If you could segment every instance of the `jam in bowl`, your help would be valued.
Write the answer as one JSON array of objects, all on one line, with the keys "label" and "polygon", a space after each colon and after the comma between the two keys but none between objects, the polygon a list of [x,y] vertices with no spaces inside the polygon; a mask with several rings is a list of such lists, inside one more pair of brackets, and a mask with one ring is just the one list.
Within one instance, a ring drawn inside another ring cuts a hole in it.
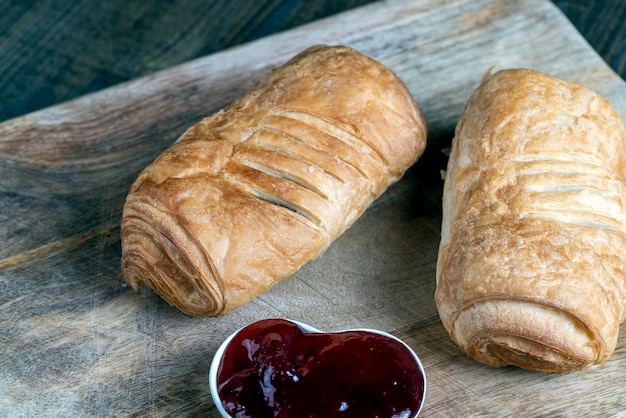
[{"label": "jam in bowl", "polygon": [[419,414],[425,398],[426,380],[421,362],[411,348],[401,340],[384,332],[368,329],[359,329],[336,332],[323,332],[302,323],[281,319],[265,319],[244,327],[228,337],[215,353],[209,373],[209,383],[212,396],[217,408],[224,417],[258,418],[271,417],[346,417],[413,418]]}]

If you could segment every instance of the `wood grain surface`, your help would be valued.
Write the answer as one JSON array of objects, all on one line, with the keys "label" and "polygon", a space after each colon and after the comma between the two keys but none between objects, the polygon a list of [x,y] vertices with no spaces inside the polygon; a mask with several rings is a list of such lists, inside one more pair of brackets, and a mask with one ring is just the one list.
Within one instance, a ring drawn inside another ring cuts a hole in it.
[{"label": "wood grain surface", "polygon": [[[298,320],[327,331],[356,327],[378,328],[399,336],[415,349],[424,364],[429,385],[423,417],[496,416],[620,416],[625,410],[626,387],[621,383],[626,357],[626,341],[624,325],[614,356],[603,365],[568,374],[543,374],[512,368],[495,369],[470,360],[450,341],[437,316],[433,298],[441,216],[441,175],[453,129],[472,91],[488,68],[529,67],[582,83],[604,94],[624,117],[626,113],[626,84],[595,52],[554,4],[546,0],[424,0],[378,2],[156,72],[64,103],[0,123],[0,358],[0,416],[100,416],[217,417],[207,386],[208,367],[215,349],[230,332],[257,319],[280,316]],[[303,49],[315,43],[347,44],[385,63],[405,81],[424,112],[429,128],[429,146],[421,160],[317,260],[251,303],[222,318],[190,318],[170,307],[147,288],[135,293],[124,284],[120,273],[119,219],[126,192],[139,171],[177,138],[188,125],[228,104],[269,71]]]},{"label": "wood grain surface", "polygon": [[[2,0],[0,7],[0,121],[25,114],[195,59],[369,3],[374,0],[254,0],[143,0],[139,1],[113,0],[98,3],[91,0],[64,0],[62,4],[52,0]],[[622,0],[551,0],[560,8],[589,43],[622,78],[626,78],[626,2]]]},{"label": "wood grain surface", "polygon": [[552,0],[571,21],[595,50],[600,54],[610,67],[624,78],[626,78],[626,2],[622,0],[604,0],[596,1],[574,0]]}]

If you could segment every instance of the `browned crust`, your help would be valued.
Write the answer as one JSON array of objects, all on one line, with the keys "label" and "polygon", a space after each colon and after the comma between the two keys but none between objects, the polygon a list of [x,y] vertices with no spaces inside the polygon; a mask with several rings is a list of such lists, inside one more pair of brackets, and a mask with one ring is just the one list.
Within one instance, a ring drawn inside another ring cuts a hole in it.
[{"label": "browned crust", "polygon": [[511,364],[534,370],[565,371],[603,362],[614,352],[620,322],[624,321],[626,305],[626,218],[624,188],[626,173],[626,140],[623,121],[607,100],[587,88],[533,70],[516,69],[501,71],[487,78],[472,96],[457,127],[444,186],[442,238],[438,263],[436,300],[442,322],[454,340],[475,359],[496,366]]},{"label": "browned crust", "polygon": [[246,303],[317,256],[345,231],[388,186],[399,179],[425,149],[426,131],[424,119],[407,88],[388,68],[348,47],[317,46],[304,51],[270,74],[261,84],[226,109],[204,119],[188,129],[178,140],[139,175],[128,194],[122,221],[122,271],[127,282],[135,288],[145,284],[151,286],[168,302],[187,314],[201,316],[221,315]]}]

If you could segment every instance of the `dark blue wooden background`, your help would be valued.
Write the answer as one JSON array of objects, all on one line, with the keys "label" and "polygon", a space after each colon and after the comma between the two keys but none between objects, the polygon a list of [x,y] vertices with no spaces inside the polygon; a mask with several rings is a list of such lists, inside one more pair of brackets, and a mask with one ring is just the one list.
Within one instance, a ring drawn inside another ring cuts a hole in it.
[{"label": "dark blue wooden background", "polygon": [[[0,122],[21,115],[205,55],[281,31],[368,3],[372,0],[120,0],[0,0]],[[611,67],[624,78],[626,74],[626,0],[552,0],[568,17]]]}]

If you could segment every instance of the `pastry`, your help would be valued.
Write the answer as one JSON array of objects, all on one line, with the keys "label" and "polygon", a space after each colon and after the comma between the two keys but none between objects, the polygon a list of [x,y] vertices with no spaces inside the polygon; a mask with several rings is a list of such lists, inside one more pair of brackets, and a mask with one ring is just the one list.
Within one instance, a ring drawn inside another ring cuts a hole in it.
[{"label": "pastry", "polygon": [[426,126],[420,110],[404,83],[383,65],[349,47],[318,45],[305,50],[269,74],[261,83],[227,108],[196,123],[139,175],[131,187],[124,206],[121,230],[123,277],[134,289],[146,283],[169,303],[188,315],[199,316],[221,315],[245,304],[316,257],[359,218],[369,205],[404,174],[423,152],[426,141]]},{"label": "pastry", "polygon": [[606,99],[583,86],[532,70],[512,69],[488,75],[471,97],[456,128],[444,183],[442,232],[437,269],[436,303],[442,323],[454,341],[474,359],[495,366],[513,365],[532,370],[558,372],[574,370],[605,361],[615,350],[620,323],[625,319],[626,299],[626,201],[624,191],[626,176],[626,142],[624,122]]}]

